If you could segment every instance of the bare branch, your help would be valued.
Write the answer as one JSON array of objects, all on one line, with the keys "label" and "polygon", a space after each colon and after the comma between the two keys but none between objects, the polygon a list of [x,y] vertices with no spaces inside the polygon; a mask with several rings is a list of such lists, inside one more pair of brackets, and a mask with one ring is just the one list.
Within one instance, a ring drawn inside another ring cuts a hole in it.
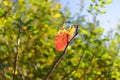
[{"label": "bare branch", "polygon": [[7,14],[12,8],[15,4],[14,2],[12,6],[8,8],[8,10],[4,12],[5,13],[1,15],[0,18],[1,18],[7,15]]},{"label": "bare branch", "polygon": [[67,74],[63,76],[62,80],[63,80],[70,75],[73,71],[77,70],[79,66],[81,63],[81,61],[83,57],[83,55],[82,55],[79,60],[78,64]]},{"label": "bare branch", "polygon": [[3,0],[0,0],[0,4],[2,4]]},{"label": "bare branch", "polygon": [[[86,74],[86,69],[84,69],[84,71],[82,75],[80,76],[79,80],[81,80],[83,76],[84,77]],[[86,68],[88,69],[90,66],[91,64],[92,66],[92,60],[93,60],[95,56],[93,55],[90,61],[91,62],[87,64],[90,65]]]},{"label": "bare branch", "polygon": [[66,53],[66,50],[68,46],[76,36],[78,33],[78,26],[77,24],[75,34],[73,36],[68,42],[64,50],[57,59],[53,64],[50,70],[47,74],[44,80],[47,80],[54,70],[59,63],[62,58]]},{"label": "bare branch", "polygon": [[[20,32],[21,26],[18,26],[18,31],[17,44],[17,48],[16,46],[17,49],[15,54],[14,63],[14,69],[13,80],[15,80],[15,76],[17,68],[17,64],[18,56],[18,52],[20,44]],[[21,20],[19,21],[20,23],[18,24],[21,24]]]}]

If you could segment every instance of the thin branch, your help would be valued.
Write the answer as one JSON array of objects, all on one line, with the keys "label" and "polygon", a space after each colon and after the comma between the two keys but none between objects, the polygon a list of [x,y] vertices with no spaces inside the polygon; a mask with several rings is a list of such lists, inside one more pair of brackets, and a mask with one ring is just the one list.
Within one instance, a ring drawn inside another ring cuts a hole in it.
[{"label": "thin branch", "polygon": [[14,60],[14,71],[13,76],[13,80],[15,80],[15,76],[17,68],[17,66],[18,54],[20,52],[18,52],[20,44],[20,31],[21,27],[19,25],[18,28],[18,34],[17,41],[17,45],[16,49],[17,47]]},{"label": "thin branch", "polygon": [[84,69],[84,73],[80,76],[79,80],[81,80],[82,77],[86,75],[86,71],[90,66],[91,64],[92,66],[92,61],[94,58],[94,54],[91,59],[89,65],[88,63],[89,67],[88,65],[87,69]]},{"label": "thin branch", "polygon": [[66,50],[68,46],[76,36],[78,33],[78,26],[76,26],[76,30],[74,35],[73,36],[68,42],[64,50],[57,59],[53,64],[50,70],[47,74],[44,80],[47,80],[54,70],[59,63],[62,58],[66,53]]},{"label": "thin branch", "polygon": [[81,56],[77,65],[67,74],[63,76],[62,80],[63,80],[67,77],[74,71],[78,69],[78,67],[81,63],[82,57],[84,56]]},{"label": "thin branch", "polygon": [[0,4],[2,4],[3,0],[0,0]]},{"label": "thin branch", "polygon": [[7,15],[8,13],[12,8],[15,4],[14,2],[11,7],[9,7],[7,11],[3,12],[5,13],[1,15],[0,18],[1,18]]}]

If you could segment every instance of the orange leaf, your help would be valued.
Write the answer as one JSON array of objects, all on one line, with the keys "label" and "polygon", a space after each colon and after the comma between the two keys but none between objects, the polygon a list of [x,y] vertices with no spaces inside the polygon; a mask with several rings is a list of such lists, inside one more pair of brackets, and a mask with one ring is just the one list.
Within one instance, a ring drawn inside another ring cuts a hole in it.
[{"label": "orange leaf", "polygon": [[75,30],[74,26],[71,26],[68,30],[67,32],[65,29],[66,25],[64,24],[63,23],[62,29],[58,31],[58,32],[55,37],[55,48],[59,51],[65,50],[64,49],[70,39],[73,35]]}]

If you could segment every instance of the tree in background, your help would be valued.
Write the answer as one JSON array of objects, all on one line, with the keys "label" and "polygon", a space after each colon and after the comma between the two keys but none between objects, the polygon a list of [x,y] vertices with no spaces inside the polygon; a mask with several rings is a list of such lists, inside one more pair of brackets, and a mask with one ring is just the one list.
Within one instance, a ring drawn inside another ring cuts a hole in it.
[{"label": "tree in background", "polygon": [[[120,34],[116,32],[116,35],[109,39],[110,36],[106,37],[103,37],[102,32],[103,34],[104,29],[100,27],[99,26],[99,22],[96,18],[99,14],[104,13],[106,12],[101,10],[108,4],[112,1],[110,0],[98,0],[100,1],[91,0],[93,4],[90,4],[88,12],[92,15],[93,15],[93,20],[92,22],[88,22],[86,21],[84,16],[80,15],[77,15],[77,19],[75,20],[73,19],[75,18],[70,15],[69,9],[67,7],[62,11],[61,12],[62,5],[57,3],[56,1],[46,0],[16,0],[12,1],[6,0],[1,0],[0,3],[0,58],[0,79],[7,80],[12,80],[13,78],[15,65],[15,61],[16,53],[18,53],[17,56],[16,67],[14,79],[17,80],[43,80],[50,69],[54,61],[58,58],[61,53],[55,49],[54,42],[55,36],[57,32],[65,22],[68,24],[78,24],[79,26],[79,31],[78,35],[72,43],[68,46],[67,50],[67,54],[63,56],[63,57],[57,66],[48,79],[51,80],[59,80],[57,79],[66,80],[72,79],[75,80],[119,80],[120,78],[120,59],[119,55],[120,45]],[[82,5],[80,10],[81,12],[84,6],[85,5]]]}]

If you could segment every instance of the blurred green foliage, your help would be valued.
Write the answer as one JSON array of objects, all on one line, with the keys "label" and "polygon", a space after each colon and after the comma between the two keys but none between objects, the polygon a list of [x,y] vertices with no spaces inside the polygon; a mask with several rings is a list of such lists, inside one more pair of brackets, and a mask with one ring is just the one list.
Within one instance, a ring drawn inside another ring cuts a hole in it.
[{"label": "blurred green foliage", "polygon": [[[96,22],[94,19],[93,22],[86,22],[85,18],[81,15],[76,15],[78,16],[77,20],[73,20],[73,17],[71,17],[69,10],[67,7],[62,11],[61,12],[62,5],[57,3],[57,2],[49,0],[20,0],[16,3],[15,4],[11,1],[7,0],[1,0],[0,5],[0,80],[12,80],[14,68],[14,62],[16,51],[18,31],[18,27],[20,27],[20,47],[18,51],[18,57],[16,75],[16,80],[42,80],[46,77],[45,76],[50,69],[53,63],[56,59],[61,53],[56,50],[54,44],[54,38],[57,32],[61,27],[64,22],[67,22],[71,24],[78,24],[79,26],[79,33],[77,37],[75,39],[70,45],[67,50],[67,53],[62,59],[49,78],[49,80],[104,80],[119,80],[120,78],[120,34],[116,33],[111,39],[110,37],[112,36],[103,37],[104,28],[97,27]],[[92,14],[95,13],[100,14],[104,12],[99,10],[104,7],[106,4],[111,3],[111,0],[106,0],[106,2],[103,0],[91,0],[92,2],[92,6],[91,3],[88,11]],[[99,5],[95,4],[99,3]],[[20,22],[21,19],[21,24]]]}]

